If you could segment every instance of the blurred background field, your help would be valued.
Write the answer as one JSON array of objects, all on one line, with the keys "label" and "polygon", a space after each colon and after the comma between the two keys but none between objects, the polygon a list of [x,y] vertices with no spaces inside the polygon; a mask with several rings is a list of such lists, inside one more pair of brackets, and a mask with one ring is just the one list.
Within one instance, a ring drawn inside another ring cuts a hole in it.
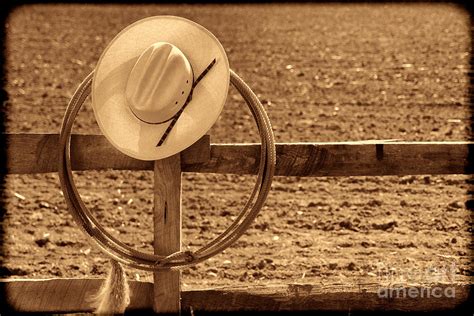
[{"label": "blurred background field", "polygon": [[[68,101],[80,81],[93,69],[103,49],[120,30],[136,20],[153,15],[178,15],[200,23],[216,35],[226,50],[231,66],[257,93],[269,113],[277,142],[301,142],[394,139],[417,141],[470,140],[469,80],[471,44],[468,13],[451,4],[373,4],[141,5],[38,5],[21,6],[12,11],[7,22],[6,55],[8,101],[4,106],[7,132],[57,133]],[[382,282],[386,275],[393,275],[404,282],[427,283],[438,281],[471,282],[472,218],[466,205],[471,182],[468,176],[309,178],[277,177],[266,205],[248,233],[224,253],[183,271],[184,287],[248,283],[307,282],[324,284]],[[107,261],[79,232],[67,211],[56,174],[8,176],[2,191],[4,239],[2,277],[40,278],[55,277],[104,276]],[[152,251],[152,172],[76,172],[77,184],[84,200],[101,222],[121,240],[142,250]],[[255,180],[252,176],[185,174],[183,178],[183,245],[192,249],[203,245],[227,227],[244,203]],[[210,132],[212,143],[258,142],[257,131],[249,112],[235,89],[231,88],[223,113]],[[90,103],[86,103],[76,122],[75,133],[100,134]],[[148,280],[151,274],[129,269],[130,278]],[[409,280],[414,271],[421,272],[416,280]]]}]

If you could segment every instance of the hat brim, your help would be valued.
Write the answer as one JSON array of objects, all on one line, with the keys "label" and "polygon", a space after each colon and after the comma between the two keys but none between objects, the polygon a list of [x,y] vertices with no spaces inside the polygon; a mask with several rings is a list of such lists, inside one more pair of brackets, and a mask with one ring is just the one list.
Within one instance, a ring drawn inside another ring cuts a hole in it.
[{"label": "hat brim", "polygon": [[[92,85],[92,105],[95,117],[102,132],[112,145],[125,154],[137,159],[146,160],[156,160],[168,157],[185,149],[202,137],[214,124],[222,110],[228,93],[230,75],[229,64],[224,48],[213,34],[199,24],[183,18],[172,16],[156,16],[137,21],[124,29],[111,41],[102,54],[96,67]],[[215,57],[217,62],[194,89],[192,100],[185,109],[162,145],[157,148],[157,144],[170,122],[159,124],[148,124],[138,119],[130,110],[125,95],[125,90],[129,74],[141,53],[151,45],[160,41],[168,42],[178,47],[186,55],[197,77]]]}]

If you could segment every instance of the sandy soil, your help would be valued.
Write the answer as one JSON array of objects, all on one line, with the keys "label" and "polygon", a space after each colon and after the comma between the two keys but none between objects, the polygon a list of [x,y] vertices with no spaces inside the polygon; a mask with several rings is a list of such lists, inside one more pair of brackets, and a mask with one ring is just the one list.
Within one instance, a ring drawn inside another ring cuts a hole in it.
[{"label": "sandy soil", "polygon": [[[7,38],[8,102],[3,106],[7,114],[6,131],[57,133],[67,102],[77,85],[94,67],[104,47],[123,28],[138,19],[153,15],[168,14],[183,16],[204,25],[220,39],[228,54],[231,67],[246,80],[260,97],[268,111],[278,142],[396,139],[424,141],[465,140],[469,138],[468,79],[470,46],[468,13],[452,5],[155,5],[133,6],[33,5],[21,7],[12,12],[8,21]],[[311,178],[277,177],[266,206],[248,233],[224,253],[194,267],[183,270],[184,288],[216,285],[309,282],[317,284],[382,282],[395,280],[414,283],[447,282],[471,282],[473,269],[470,265],[472,218],[466,203],[471,182],[467,176],[425,176],[388,177]],[[8,176],[2,193],[4,240],[1,276],[17,278],[104,276],[107,261],[79,232],[67,211],[56,174]],[[152,173],[107,171],[103,172],[76,172],[76,181],[84,200],[104,225],[121,240],[141,250],[152,251],[151,209],[152,205]],[[183,179],[184,246],[193,249],[206,243],[229,225],[250,192],[254,176],[184,174]],[[231,89],[223,114],[210,132],[213,143],[258,141],[254,123],[235,89]],[[76,122],[75,133],[100,133],[89,104],[85,105]],[[150,280],[150,273],[129,269],[130,279]]]}]

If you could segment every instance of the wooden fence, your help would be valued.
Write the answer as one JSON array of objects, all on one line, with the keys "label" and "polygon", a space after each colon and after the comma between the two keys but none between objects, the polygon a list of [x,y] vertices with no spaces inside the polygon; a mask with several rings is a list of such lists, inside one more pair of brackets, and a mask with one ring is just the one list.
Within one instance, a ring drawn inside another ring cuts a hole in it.
[{"label": "wooden fence", "polygon": [[[434,296],[419,299],[404,295],[388,298],[378,296],[379,284],[318,286],[309,284],[288,284],[276,286],[230,287],[185,291],[180,291],[180,273],[175,271],[155,273],[155,283],[131,281],[131,303],[127,311],[153,310],[157,312],[177,313],[181,310],[216,312],[249,310],[268,311],[305,311],[312,310],[341,312],[360,311],[426,311],[459,309],[469,305],[470,285],[431,285],[441,288],[450,286],[455,289],[456,297]],[[72,135],[71,156],[73,170],[155,170],[155,209],[154,220],[155,236],[154,247],[157,254],[168,254],[180,249],[181,240],[181,224],[180,193],[182,172],[248,174],[256,174],[260,155],[259,144],[210,144],[210,137],[206,135],[193,145],[179,154],[166,159],[153,162],[142,161],[131,158],[114,149],[102,135]],[[370,176],[438,174],[472,174],[474,169],[469,159],[474,151],[474,144],[466,142],[403,142],[388,140],[338,143],[301,143],[277,144],[277,176],[299,176],[310,177],[333,176]],[[0,294],[6,304],[0,304],[0,312],[12,310],[22,312],[89,312],[93,310],[86,298],[97,291],[103,279],[83,279],[11,280],[0,280]],[[57,172],[58,148],[58,134],[8,134],[3,136],[5,141],[2,169],[3,174],[24,174]],[[173,181],[159,181],[164,177]],[[163,206],[166,202],[167,207],[164,215]]]}]

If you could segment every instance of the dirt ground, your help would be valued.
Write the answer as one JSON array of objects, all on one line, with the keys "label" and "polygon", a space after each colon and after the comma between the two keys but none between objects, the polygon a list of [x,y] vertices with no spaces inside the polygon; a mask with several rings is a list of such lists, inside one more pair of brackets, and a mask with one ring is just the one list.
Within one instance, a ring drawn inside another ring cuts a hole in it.
[{"label": "dirt ground", "polygon": [[[377,139],[397,139],[415,141],[467,140],[470,136],[468,82],[470,43],[468,13],[453,5],[363,4],[264,5],[28,5],[18,8],[10,14],[7,29],[7,61],[9,101],[4,106],[7,132],[57,133],[68,101],[78,84],[94,67],[105,46],[121,29],[140,18],[163,14],[183,16],[202,24],[219,38],[227,52],[231,67],[258,93],[272,121],[277,142],[343,141]],[[399,282],[422,284],[437,282],[471,282],[472,218],[468,209],[471,180],[466,176],[426,176],[321,178],[277,177],[266,205],[253,226],[233,247],[203,263],[183,270],[183,289],[227,285],[283,283],[344,284]],[[107,259],[88,243],[69,215],[61,193],[57,173],[6,177],[3,192],[3,248],[1,276],[14,278],[104,277]],[[152,252],[152,172],[76,172],[76,182],[84,200],[101,222],[117,237],[138,249]],[[255,180],[253,176],[202,174],[183,174],[183,228],[184,248],[197,249],[225,229],[243,205]],[[258,142],[255,125],[236,90],[231,88],[223,113],[210,132],[213,143]],[[76,120],[75,133],[100,133],[88,102]],[[130,279],[151,280],[150,273],[128,269]]]}]

